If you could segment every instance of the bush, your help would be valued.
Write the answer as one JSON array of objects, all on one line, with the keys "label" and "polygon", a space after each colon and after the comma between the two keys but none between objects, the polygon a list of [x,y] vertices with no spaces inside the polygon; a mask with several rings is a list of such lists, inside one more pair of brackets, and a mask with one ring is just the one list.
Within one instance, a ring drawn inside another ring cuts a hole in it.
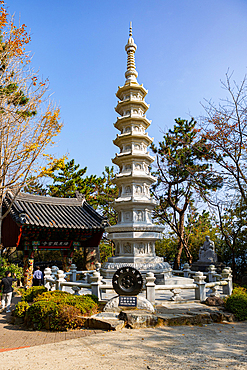
[{"label": "bush", "polygon": [[22,288],[18,289],[18,292],[21,294],[22,298],[21,300],[27,302],[33,302],[36,297],[41,294],[47,291],[47,289],[43,286],[34,286],[26,290]]},{"label": "bush", "polygon": [[235,287],[233,291],[232,295],[228,297],[225,301],[225,305],[226,309],[233,313],[238,320],[241,321],[247,320],[247,289],[246,289],[242,287]]},{"label": "bush", "polygon": [[14,314],[15,316],[20,318],[24,318],[26,314],[26,312],[29,308],[29,304],[27,302],[23,301],[24,302],[19,302],[15,307]]},{"label": "bush", "polygon": [[[86,319],[82,316],[87,316],[96,313],[98,309],[97,296],[89,295],[76,296],[66,292],[58,291],[41,292],[37,289],[43,287],[33,287],[23,294],[22,301],[16,305],[16,317],[21,314],[25,315],[25,322],[27,325],[39,330],[43,329],[54,330],[59,330],[74,329],[78,327],[82,327]],[[33,296],[33,302],[29,307],[28,303]]]}]

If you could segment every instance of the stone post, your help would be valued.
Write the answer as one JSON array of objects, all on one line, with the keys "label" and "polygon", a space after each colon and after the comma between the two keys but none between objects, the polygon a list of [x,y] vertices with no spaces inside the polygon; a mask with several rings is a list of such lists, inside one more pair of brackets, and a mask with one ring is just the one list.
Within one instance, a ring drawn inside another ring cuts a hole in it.
[{"label": "stone post", "polygon": [[100,272],[101,264],[102,263],[97,262],[95,263],[96,271]]},{"label": "stone post", "polygon": [[65,278],[66,275],[63,270],[58,270],[56,276],[56,290],[61,290],[63,291],[65,287],[61,287],[61,283],[66,281]]},{"label": "stone post", "polygon": [[170,299],[172,301],[181,301],[182,299],[180,295],[181,291],[181,289],[173,289],[169,290],[171,291],[173,295]]},{"label": "stone post", "polygon": [[208,281],[211,282],[215,282],[216,280],[216,276],[214,276],[216,272],[216,269],[214,265],[210,265],[208,269]]},{"label": "stone post", "polygon": [[220,297],[220,291],[219,293],[220,287],[219,285],[214,285],[216,286],[212,287],[211,286],[210,297]]},{"label": "stone post", "polygon": [[206,277],[205,275],[204,277],[202,272],[196,272],[194,276],[194,281],[197,285],[197,287],[195,290],[195,300],[200,300],[200,302],[202,302],[206,300],[206,294],[205,281]]},{"label": "stone post", "polygon": [[228,282],[228,284],[224,286],[223,287],[223,294],[227,295],[231,295],[232,293],[233,288],[232,283],[232,279],[231,268],[228,267],[228,268],[223,269],[221,275],[223,279],[224,280]]},{"label": "stone post", "polygon": [[183,269],[184,276],[185,278],[189,278],[190,269],[190,265],[187,263],[185,263]]},{"label": "stone post", "polygon": [[79,292],[81,288],[77,286],[73,286],[72,289],[74,291],[74,295],[80,296],[78,295],[80,295]]},{"label": "stone post", "polygon": [[50,288],[50,284],[51,283],[47,282],[47,279],[53,278],[51,276],[51,270],[48,266],[46,269],[45,267],[44,274],[44,285],[47,289],[49,292]]},{"label": "stone post", "polygon": [[59,269],[57,266],[52,266],[51,270],[52,278],[56,279],[54,278],[56,278],[56,274]]},{"label": "stone post", "polygon": [[71,264],[70,269],[71,275],[70,275],[72,283],[73,282],[77,281],[76,280],[76,274],[77,268],[75,264]]},{"label": "stone post", "polygon": [[91,282],[92,294],[96,295],[99,300],[100,300],[101,296],[100,291],[100,287],[102,278],[103,278],[98,271],[94,271],[91,277]]},{"label": "stone post", "polygon": [[146,296],[147,300],[151,302],[153,305],[155,302],[155,284],[154,282],[156,279],[153,273],[152,272],[148,272],[146,275]]}]

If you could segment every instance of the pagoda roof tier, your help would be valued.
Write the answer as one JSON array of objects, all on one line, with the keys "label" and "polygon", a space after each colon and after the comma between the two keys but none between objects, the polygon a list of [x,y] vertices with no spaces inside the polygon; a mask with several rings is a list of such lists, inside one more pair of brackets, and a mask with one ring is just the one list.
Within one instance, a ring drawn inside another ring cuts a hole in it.
[{"label": "pagoda roof tier", "polygon": [[163,225],[151,224],[146,224],[146,225],[135,222],[136,223],[130,222],[131,223],[120,224],[116,224],[111,226],[107,226],[104,230],[108,233],[117,232],[121,232],[134,231],[132,232],[139,231],[156,231],[163,232],[164,228],[164,226]]},{"label": "pagoda roof tier", "polygon": [[120,87],[119,85],[116,95],[120,100],[124,100],[124,96],[126,93],[133,92],[139,92],[142,94],[143,98],[147,95],[148,91],[148,90],[144,88],[143,84],[140,85],[139,83],[130,81],[126,81],[125,85]]},{"label": "pagoda roof tier", "polygon": [[[124,173],[122,172],[116,175],[116,176],[113,180],[116,184],[120,182],[120,184],[126,182],[131,183],[133,182],[134,183],[138,180],[149,182],[152,183],[156,181],[156,177],[155,177],[150,174],[144,173],[143,171],[143,175],[141,172],[138,173],[134,171],[130,171],[126,173]],[[131,179],[131,182],[130,181]]]},{"label": "pagoda roof tier", "polygon": [[139,153],[135,152],[133,153],[130,149],[130,151],[122,153],[116,153],[116,156],[112,160],[113,163],[119,166],[122,165],[123,162],[131,160],[139,160],[137,161],[143,160],[151,164],[155,159],[156,158],[152,156],[148,153],[150,152],[144,153]]},{"label": "pagoda roof tier", "polygon": [[121,197],[114,201],[112,204],[116,210],[117,211],[126,211],[124,210],[132,211],[137,210],[135,209],[142,210],[146,209],[152,211],[157,204],[156,203],[154,199],[136,197],[132,196],[128,196],[130,197]]},{"label": "pagoda roof tier", "polygon": [[131,99],[131,98],[123,101],[119,101],[116,107],[115,106],[115,111],[121,115],[122,117],[123,113],[123,110],[128,108],[129,107],[134,107],[136,108],[141,107],[143,108],[143,112],[146,113],[146,112],[149,108],[150,105],[148,104],[143,100]]},{"label": "pagoda roof tier", "polygon": [[150,138],[147,133],[139,133],[133,132],[130,132],[119,135],[117,133],[117,137],[113,142],[116,146],[120,147],[121,143],[126,143],[126,142],[130,143],[138,141],[144,142],[148,145],[149,145],[153,142],[153,138]]},{"label": "pagoda roof tier", "polygon": [[24,227],[27,226],[33,226],[58,229],[64,228],[80,230],[96,229],[95,230],[103,229],[104,218],[98,213],[85,201],[84,197],[72,198],[61,198],[45,196],[34,195],[23,193],[19,193],[15,198],[11,192],[8,192],[4,200],[4,205],[6,208],[10,208],[10,214],[13,220],[18,224]]},{"label": "pagoda roof tier", "polygon": [[114,127],[121,131],[123,127],[124,127],[127,125],[131,125],[131,124],[135,125],[139,125],[142,124],[146,130],[150,126],[151,122],[151,120],[147,119],[146,116],[141,116],[132,114],[128,114],[128,115],[120,117],[117,117],[117,121],[115,122]]}]

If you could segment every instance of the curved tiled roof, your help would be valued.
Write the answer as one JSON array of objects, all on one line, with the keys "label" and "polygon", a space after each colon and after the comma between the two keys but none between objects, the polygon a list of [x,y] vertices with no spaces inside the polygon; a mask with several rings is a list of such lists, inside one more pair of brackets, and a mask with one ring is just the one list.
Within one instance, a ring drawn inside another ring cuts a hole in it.
[{"label": "curved tiled roof", "polygon": [[104,218],[97,212],[82,198],[58,198],[45,196],[33,195],[20,192],[14,200],[12,193],[8,193],[4,200],[5,207],[9,207],[12,201],[13,201],[10,212],[11,217],[19,224],[23,225],[32,225],[42,227],[54,228],[85,229],[104,229]]}]

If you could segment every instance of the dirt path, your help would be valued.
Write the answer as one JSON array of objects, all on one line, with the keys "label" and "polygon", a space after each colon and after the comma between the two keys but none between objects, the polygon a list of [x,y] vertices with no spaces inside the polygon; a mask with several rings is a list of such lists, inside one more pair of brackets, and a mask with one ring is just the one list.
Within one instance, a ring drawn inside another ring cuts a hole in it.
[{"label": "dirt path", "polygon": [[247,322],[242,323],[214,324],[202,326],[183,326],[136,330],[124,329],[119,332],[106,332],[82,338],[21,349],[0,353],[0,370],[21,370],[38,369],[71,370],[82,369],[99,370],[138,370],[147,369],[154,370],[179,369],[183,370],[210,369],[230,369],[247,370]]}]

